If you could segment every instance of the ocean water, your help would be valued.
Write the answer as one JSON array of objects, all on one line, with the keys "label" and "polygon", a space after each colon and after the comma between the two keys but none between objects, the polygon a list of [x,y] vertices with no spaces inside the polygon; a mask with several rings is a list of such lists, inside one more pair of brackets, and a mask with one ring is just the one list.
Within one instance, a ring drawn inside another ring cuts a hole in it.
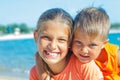
[{"label": "ocean water", "polygon": [[[34,55],[36,51],[37,51],[36,46],[34,39],[24,39],[20,40],[10,40],[0,41],[0,75],[5,75],[20,76],[28,77],[30,68],[35,64]],[[113,34],[109,34],[109,38],[111,43],[116,44],[120,46],[120,33],[115,33]]]},{"label": "ocean water", "polygon": [[109,35],[109,42],[111,42],[111,43],[119,45],[120,48],[120,33],[112,33],[110,34]]},{"label": "ocean water", "polygon": [[36,45],[34,39],[23,39],[21,40],[10,40],[0,41],[0,75],[7,75],[22,77],[20,76],[24,77],[28,77],[29,72],[30,68],[34,65],[35,61],[34,63],[35,59],[34,61],[34,55],[37,49],[36,50]]}]

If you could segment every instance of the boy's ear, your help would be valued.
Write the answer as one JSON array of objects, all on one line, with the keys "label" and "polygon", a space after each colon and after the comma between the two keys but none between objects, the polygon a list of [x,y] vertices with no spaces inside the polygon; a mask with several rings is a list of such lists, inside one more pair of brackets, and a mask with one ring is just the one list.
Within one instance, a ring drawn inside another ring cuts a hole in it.
[{"label": "boy's ear", "polygon": [[34,39],[36,43],[37,41],[37,30],[35,30],[34,33]]},{"label": "boy's ear", "polygon": [[109,39],[106,39],[103,43],[102,49],[103,47],[104,49],[105,44],[109,42]]},{"label": "boy's ear", "polygon": [[108,43],[109,41],[109,39],[106,39],[104,42],[104,44]]}]

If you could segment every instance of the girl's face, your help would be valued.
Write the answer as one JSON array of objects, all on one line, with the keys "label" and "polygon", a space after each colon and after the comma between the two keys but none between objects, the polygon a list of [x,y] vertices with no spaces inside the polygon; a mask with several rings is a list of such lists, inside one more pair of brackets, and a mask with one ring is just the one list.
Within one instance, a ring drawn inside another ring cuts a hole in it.
[{"label": "girl's face", "polygon": [[39,53],[42,58],[48,65],[53,64],[59,63],[65,60],[66,58],[66,57],[68,50],[68,45],[69,33],[68,28],[69,26],[67,25],[62,23],[62,21],[60,24],[60,21],[54,20],[52,21],[48,21],[44,23],[40,31],[39,36],[37,36],[38,34],[37,30],[35,33],[34,33],[36,41],[37,41],[37,45]]},{"label": "girl's face", "polygon": [[104,46],[104,42],[101,42],[103,41],[99,38],[101,37],[97,37],[93,39],[93,38],[87,35],[79,29],[77,29],[74,35],[73,43],[72,46],[72,50],[74,54],[75,54],[80,61],[80,62],[85,63],[90,62],[92,60],[96,59],[99,55],[101,51],[101,50]]}]

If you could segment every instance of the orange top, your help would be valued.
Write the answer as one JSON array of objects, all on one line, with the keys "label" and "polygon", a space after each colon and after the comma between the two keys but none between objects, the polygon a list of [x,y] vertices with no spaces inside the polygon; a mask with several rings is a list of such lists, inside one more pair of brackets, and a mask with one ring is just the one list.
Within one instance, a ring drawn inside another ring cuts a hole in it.
[{"label": "orange top", "polygon": [[118,52],[119,47],[115,45],[108,43],[105,45],[105,47],[102,51],[100,55],[102,57],[98,57],[95,61],[103,73],[104,79],[105,80],[120,80],[120,74],[118,76],[118,72],[119,74],[120,72],[119,69],[120,71],[120,67],[118,67],[117,50]]},{"label": "orange top", "polygon": [[38,75],[36,69],[36,68],[37,67],[33,66],[30,71],[30,73],[29,80],[39,80]]},{"label": "orange top", "polygon": [[[69,62],[65,69],[60,73],[52,77],[56,80],[100,80],[98,79],[103,78],[102,72],[101,72],[99,68],[95,63],[96,62],[92,61],[88,63],[85,64],[81,63],[80,62],[74,55],[71,55],[70,61]],[[30,80],[38,80],[38,77],[35,66],[31,69],[30,74]]]}]

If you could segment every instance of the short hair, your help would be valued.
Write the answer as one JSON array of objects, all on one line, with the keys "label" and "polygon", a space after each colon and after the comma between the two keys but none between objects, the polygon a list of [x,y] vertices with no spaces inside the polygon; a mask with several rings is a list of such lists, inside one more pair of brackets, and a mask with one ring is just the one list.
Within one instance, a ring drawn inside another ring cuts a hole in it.
[{"label": "short hair", "polygon": [[78,30],[78,28],[88,35],[92,37],[96,37],[97,36],[101,37],[102,40],[106,40],[107,39],[110,27],[110,24],[109,17],[104,9],[102,8],[88,7],[90,8],[86,8],[79,12],[76,16],[74,20],[74,32],[75,32],[77,28]]}]

